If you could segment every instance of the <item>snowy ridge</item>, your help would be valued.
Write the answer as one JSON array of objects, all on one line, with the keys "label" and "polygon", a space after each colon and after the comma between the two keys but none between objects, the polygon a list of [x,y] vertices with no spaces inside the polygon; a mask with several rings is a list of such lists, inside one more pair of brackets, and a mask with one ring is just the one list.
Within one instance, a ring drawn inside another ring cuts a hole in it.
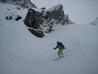
[{"label": "snowy ridge", "polygon": [[36,5],[32,3],[31,0],[0,0],[1,3],[10,4],[18,5],[24,8],[38,8],[35,6]]},{"label": "snowy ridge", "polygon": [[[55,31],[54,31],[43,38],[41,39],[34,36],[29,32],[23,22],[25,16],[27,12],[27,9],[16,10],[15,8],[14,8],[17,13],[23,17],[22,19],[18,21],[12,20],[9,21],[5,19],[6,13],[10,12],[7,10],[8,8],[13,9],[14,6],[10,5],[8,5],[0,4],[0,9],[2,9],[2,11],[0,11],[0,74],[97,74],[98,72],[98,62],[97,55],[98,57],[97,47],[98,49],[98,44],[97,40],[98,36],[97,31],[98,33],[98,27],[94,26],[86,25],[74,24],[63,26],[57,26]],[[54,61],[55,58],[57,58],[57,51],[55,51],[52,49],[56,46],[56,42],[57,40],[62,41],[63,44],[65,45],[66,49],[64,52],[65,57],[61,59],[58,61]],[[10,11],[14,12],[13,10]],[[7,15],[9,15],[8,13]],[[2,7],[4,8],[1,8]]]}]

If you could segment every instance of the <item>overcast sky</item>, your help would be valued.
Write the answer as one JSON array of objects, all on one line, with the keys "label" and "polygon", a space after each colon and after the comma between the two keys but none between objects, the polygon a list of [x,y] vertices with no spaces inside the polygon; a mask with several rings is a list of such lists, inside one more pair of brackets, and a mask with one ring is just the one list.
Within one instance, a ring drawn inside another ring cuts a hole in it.
[{"label": "overcast sky", "polygon": [[65,14],[69,14],[70,19],[71,19],[78,24],[88,24],[93,21],[97,16],[98,18],[98,0],[30,0],[39,8],[44,7],[49,8],[53,6],[61,3],[64,7]]}]

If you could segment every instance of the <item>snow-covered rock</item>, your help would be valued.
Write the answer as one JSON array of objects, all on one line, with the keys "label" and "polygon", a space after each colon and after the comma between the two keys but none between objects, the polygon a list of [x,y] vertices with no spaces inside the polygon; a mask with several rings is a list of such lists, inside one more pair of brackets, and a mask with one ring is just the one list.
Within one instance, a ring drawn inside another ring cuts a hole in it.
[{"label": "snow-covered rock", "polygon": [[93,25],[98,25],[98,16],[94,21],[89,24]]},{"label": "snow-covered rock", "polygon": [[0,2],[4,3],[15,4],[13,5],[18,5],[22,7],[29,8],[38,8],[35,6],[36,5],[32,3],[31,0],[0,0]]},{"label": "snow-covered rock", "polygon": [[53,28],[58,25],[61,24],[59,25],[73,24],[69,18],[69,16],[68,15],[64,13],[63,6],[64,5],[59,4],[55,6],[48,9],[45,9],[43,6],[42,10],[37,11],[34,9],[29,9],[25,19],[24,22],[26,26],[36,29],[41,29],[41,31],[45,33],[49,33],[53,31],[54,29]]}]

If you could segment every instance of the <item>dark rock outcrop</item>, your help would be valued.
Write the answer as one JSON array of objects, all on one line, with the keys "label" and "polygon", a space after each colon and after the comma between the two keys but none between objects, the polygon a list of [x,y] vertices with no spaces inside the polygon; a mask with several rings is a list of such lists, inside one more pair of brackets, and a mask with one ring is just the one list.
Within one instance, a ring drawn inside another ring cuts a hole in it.
[{"label": "dark rock outcrop", "polygon": [[[46,13],[46,18],[49,19],[54,19],[56,24],[58,24],[62,22],[64,19],[65,21],[64,17],[65,15],[63,9],[63,5],[60,4],[54,7],[49,9]],[[48,23],[48,22],[47,21],[47,23]]]},{"label": "dark rock outcrop", "polygon": [[18,15],[17,16],[15,20],[18,21],[21,19],[22,19],[22,17]]},{"label": "dark rock outcrop", "polygon": [[32,9],[29,9],[25,19],[24,22],[26,26],[31,27],[35,29],[39,29],[41,27],[38,25],[42,23],[42,19],[40,18],[42,14],[41,13],[36,11]]},{"label": "dark rock outcrop", "polygon": [[44,37],[44,33],[42,31],[34,29],[29,29],[31,28],[27,29],[34,35],[40,38],[43,38]]},{"label": "dark rock outcrop", "polygon": [[[58,24],[64,25],[67,24],[71,24],[72,23],[68,16],[69,15],[66,15],[64,14],[63,5],[59,4],[60,5],[54,6],[54,7],[47,10],[46,10],[44,6],[41,10],[42,11],[40,11],[33,9],[29,9],[25,19],[24,22],[26,26],[36,29],[40,29],[43,33],[49,33],[53,31],[54,30],[53,27]],[[34,32],[33,34],[35,35]]]},{"label": "dark rock outcrop", "polygon": [[19,15],[18,15],[15,17],[11,15],[8,16],[6,16],[5,19],[8,20],[13,20],[18,21],[23,18]]}]

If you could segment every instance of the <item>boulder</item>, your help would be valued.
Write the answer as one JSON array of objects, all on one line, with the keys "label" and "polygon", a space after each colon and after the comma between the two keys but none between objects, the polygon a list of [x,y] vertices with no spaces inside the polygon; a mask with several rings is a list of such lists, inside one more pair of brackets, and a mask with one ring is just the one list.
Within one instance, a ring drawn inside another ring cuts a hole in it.
[{"label": "boulder", "polygon": [[12,16],[6,16],[6,18],[5,16],[6,20],[12,20]]},{"label": "boulder", "polygon": [[34,35],[40,38],[43,38],[44,37],[44,33],[43,32],[39,30],[31,29],[29,28],[28,30]]},{"label": "boulder", "polygon": [[33,9],[28,9],[28,12],[24,21],[25,25],[29,27],[31,27],[35,29],[39,29],[40,27],[39,23],[40,25],[43,21],[41,15],[41,13],[36,11]]},{"label": "boulder", "polygon": [[18,15],[17,16],[15,20],[18,21],[21,19],[22,19],[22,17]]}]

